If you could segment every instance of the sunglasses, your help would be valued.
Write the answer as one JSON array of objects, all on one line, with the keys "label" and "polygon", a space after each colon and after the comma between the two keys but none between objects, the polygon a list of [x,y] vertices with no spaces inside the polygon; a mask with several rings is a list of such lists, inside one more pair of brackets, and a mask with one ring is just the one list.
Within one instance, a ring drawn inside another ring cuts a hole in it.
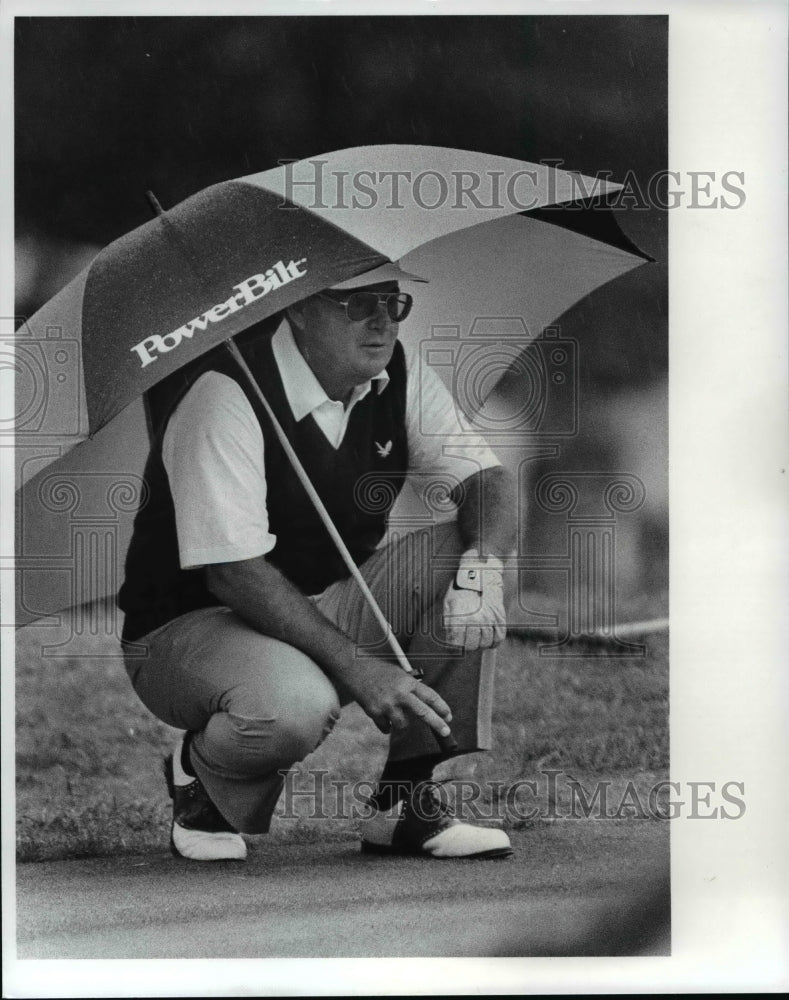
[{"label": "sunglasses", "polygon": [[386,304],[387,314],[392,322],[402,322],[409,314],[414,300],[410,294],[393,292],[387,293],[378,293],[367,291],[352,292],[347,298],[339,298],[325,292],[318,293],[319,297],[325,298],[339,306],[344,306],[348,320],[354,322],[362,321],[375,316],[381,303]]}]

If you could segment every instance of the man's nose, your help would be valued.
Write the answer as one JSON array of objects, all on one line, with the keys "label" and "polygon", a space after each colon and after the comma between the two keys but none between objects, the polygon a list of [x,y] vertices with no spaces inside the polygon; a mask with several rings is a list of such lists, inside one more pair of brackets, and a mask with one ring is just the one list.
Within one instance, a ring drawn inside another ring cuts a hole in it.
[{"label": "man's nose", "polygon": [[394,321],[390,317],[386,300],[379,299],[375,311],[368,321],[377,329],[382,329],[394,325]]}]

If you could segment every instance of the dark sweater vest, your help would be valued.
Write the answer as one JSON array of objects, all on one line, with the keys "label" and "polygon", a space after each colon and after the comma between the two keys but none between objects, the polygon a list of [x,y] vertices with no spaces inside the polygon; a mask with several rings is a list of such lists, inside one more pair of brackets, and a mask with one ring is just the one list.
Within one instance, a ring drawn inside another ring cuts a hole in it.
[{"label": "dark sweater vest", "polygon": [[[179,561],[174,506],[162,457],[162,443],[167,421],[184,394],[204,370],[218,371],[234,379],[246,394],[261,426],[264,442],[269,530],[278,538],[267,558],[305,594],[314,594],[349,574],[332,541],[295,474],[264,409],[227,352],[212,352],[211,360],[157,394],[158,422],[145,472],[148,497],[137,513],[118,604],[125,613],[123,640],[133,641],[186,612],[220,603],[206,587],[204,569],[182,570]],[[376,549],[386,529],[388,514],[404,482],[408,461],[405,415],[406,375],[403,347],[398,343],[387,369],[390,384],[379,394],[375,382],[367,396],[353,407],[341,447],[334,449],[310,415],[297,423],[289,406],[273,354],[270,335],[250,340],[241,348],[256,379],[358,566]]]}]

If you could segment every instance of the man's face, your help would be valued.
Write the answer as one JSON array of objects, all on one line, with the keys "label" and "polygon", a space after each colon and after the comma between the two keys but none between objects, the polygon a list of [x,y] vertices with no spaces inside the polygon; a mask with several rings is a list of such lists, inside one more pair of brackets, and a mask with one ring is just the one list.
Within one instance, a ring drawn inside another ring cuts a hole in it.
[{"label": "man's face", "polygon": [[[327,293],[332,297],[314,296],[289,311],[294,337],[303,355],[330,398],[345,399],[354,387],[379,374],[390,361],[398,334],[399,324],[389,317],[385,302],[380,302],[373,315],[363,320],[354,321],[348,318],[345,305],[336,300],[347,300],[352,291]],[[395,281],[352,290],[382,293],[398,293],[399,287]]]}]

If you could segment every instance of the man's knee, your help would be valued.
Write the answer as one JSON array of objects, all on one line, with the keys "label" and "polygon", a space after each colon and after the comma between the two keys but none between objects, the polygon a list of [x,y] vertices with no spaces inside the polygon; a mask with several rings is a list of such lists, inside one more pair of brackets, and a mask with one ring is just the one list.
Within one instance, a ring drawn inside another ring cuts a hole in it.
[{"label": "man's knee", "polygon": [[235,691],[232,706],[212,717],[205,734],[211,743],[223,743],[225,752],[237,759],[243,771],[253,773],[290,765],[311,753],[329,734],[341,715],[337,692],[327,679],[321,675],[288,691],[280,691],[275,701],[266,698],[266,693],[248,689]]},{"label": "man's knee", "polygon": [[288,704],[280,708],[277,723],[277,741],[284,756],[288,758],[288,764],[302,759],[315,750],[329,734],[339,719],[341,710],[337,693],[329,681],[325,678],[325,684],[316,685],[308,692],[302,691]]}]

